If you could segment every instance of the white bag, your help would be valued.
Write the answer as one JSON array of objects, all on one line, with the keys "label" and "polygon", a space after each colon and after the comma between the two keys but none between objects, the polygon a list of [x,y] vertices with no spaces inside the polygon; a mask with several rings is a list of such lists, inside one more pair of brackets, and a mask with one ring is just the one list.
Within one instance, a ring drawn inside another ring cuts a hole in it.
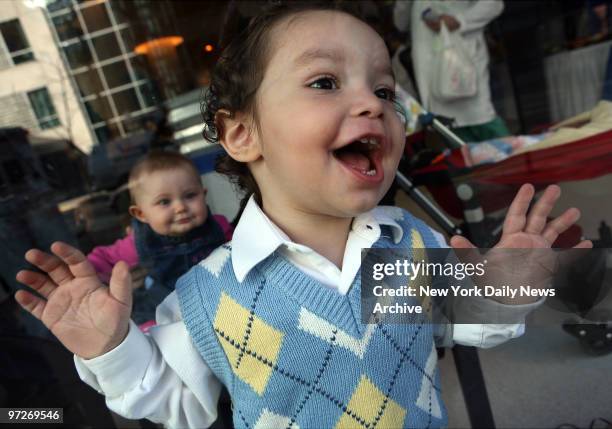
[{"label": "white bag", "polygon": [[433,78],[431,82],[431,92],[434,97],[443,101],[449,101],[476,96],[477,90],[477,73],[476,68],[463,47],[463,41],[460,34],[457,32],[450,33],[443,22],[441,22],[440,29],[440,40],[443,44],[438,51],[434,54],[433,65]]}]

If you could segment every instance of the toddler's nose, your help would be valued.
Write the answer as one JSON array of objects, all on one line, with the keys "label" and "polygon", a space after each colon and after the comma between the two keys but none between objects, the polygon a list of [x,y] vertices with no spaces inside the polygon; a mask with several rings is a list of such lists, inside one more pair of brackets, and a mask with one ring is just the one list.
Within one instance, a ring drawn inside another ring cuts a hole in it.
[{"label": "toddler's nose", "polygon": [[355,93],[355,97],[353,99],[353,105],[350,113],[354,116],[365,116],[369,118],[377,118],[381,117],[384,111],[384,100],[378,97],[368,88],[365,88]]}]

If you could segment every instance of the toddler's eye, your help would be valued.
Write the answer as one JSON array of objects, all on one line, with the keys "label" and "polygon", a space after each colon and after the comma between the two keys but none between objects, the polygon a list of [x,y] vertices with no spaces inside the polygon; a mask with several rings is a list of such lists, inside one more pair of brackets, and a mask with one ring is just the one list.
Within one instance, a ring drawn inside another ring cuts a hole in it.
[{"label": "toddler's eye", "polygon": [[190,192],[185,195],[186,200],[187,199],[192,199],[194,198],[199,194],[195,192]]},{"label": "toddler's eye", "polygon": [[329,77],[322,77],[309,84],[309,87],[317,89],[321,89],[328,90],[337,89],[338,87],[336,79],[332,77],[328,76]]},{"label": "toddler's eye", "polygon": [[166,206],[170,204],[170,200],[168,199],[162,199],[158,201],[157,204],[162,206]]},{"label": "toddler's eye", "polygon": [[394,91],[388,88],[381,88],[377,90],[376,89],[375,93],[377,97],[390,101],[394,101],[396,96]]}]

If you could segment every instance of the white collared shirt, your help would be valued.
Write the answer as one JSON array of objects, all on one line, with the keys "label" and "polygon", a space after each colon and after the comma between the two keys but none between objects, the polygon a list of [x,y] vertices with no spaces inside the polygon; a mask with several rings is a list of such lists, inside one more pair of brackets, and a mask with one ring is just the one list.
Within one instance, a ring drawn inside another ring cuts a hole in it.
[{"label": "white collared shirt", "polygon": [[[127,337],[120,345],[106,354],[90,360],[84,360],[75,356],[75,363],[81,379],[105,396],[109,408],[119,414],[132,419],[146,418],[170,427],[209,427],[217,417],[217,404],[221,385],[195,347],[183,322],[177,297],[174,291],[157,309],[157,326],[150,329],[150,335],[145,335],[132,323]],[[399,209],[391,207],[378,207],[354,218],[349,234],[341,269],[308,247],[295,243],[267,217],[252,198],[248,203],[233,235],[231,256],[234,273],[241,282],[252,268],[278,249],[298,268],[339,293],[346,294],[361,265],[361,249],[370,247],[381,236],[381,225],[390,225],[394,241],[401,241],[403,230],[396,221]],[[449,346],[452,342],[483,347],[490,347],[522,334],[523,325],[474,325],[450,325],[444,341]],[[527,314],[535,305],[516,306],[517,314]],[[434,230],[434,235],[442,247],[447,247],[444,238]]]},{"label": "white collared shirt", "polygon": [[[328,287],[337,290],[342,296],[346,294],[361,266],[361,249],[371,247],[380,237],[382,225],[391,227],[394,242],[400,242],[404,232],[394,218],[402,215],[397,208],[380,206],[353,219],[347,241],[341,269],[324,257],[308,247],[291,241],[289,237],[265,215],[252,197],[246,206],[241,219],[235,230],[232,242],[232,263],[237,279],[242,282],[250,270],[278,249],[287,259],[302,271]],[[441,247],[447,247],[443,236],[433,230],[436,239]]]}]

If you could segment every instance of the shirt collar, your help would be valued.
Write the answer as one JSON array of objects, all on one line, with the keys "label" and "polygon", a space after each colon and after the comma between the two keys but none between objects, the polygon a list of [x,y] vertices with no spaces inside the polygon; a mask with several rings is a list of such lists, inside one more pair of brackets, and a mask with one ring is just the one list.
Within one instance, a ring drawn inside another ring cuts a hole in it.
[{"label": "shirt collar", "polygon": [[[292,242],[288,236],[266,216],[256,202],[252,195],[244,210],[233,234],[231,259],[234,272],[238,281],[242,282],[253,268],[269,256],[281,246],[285,246],[304,251],[312,251],[308,247]],[[359,215],[353,220],[351,233],[355,233],[368,236],[373,244],[380,236],[380,226],[385,225],[391,227],[394,242],[398,243],[403,235],[403,230],[396,221],[404,217],[401,209],[394,207],[379,206],[366,213]]]}]

